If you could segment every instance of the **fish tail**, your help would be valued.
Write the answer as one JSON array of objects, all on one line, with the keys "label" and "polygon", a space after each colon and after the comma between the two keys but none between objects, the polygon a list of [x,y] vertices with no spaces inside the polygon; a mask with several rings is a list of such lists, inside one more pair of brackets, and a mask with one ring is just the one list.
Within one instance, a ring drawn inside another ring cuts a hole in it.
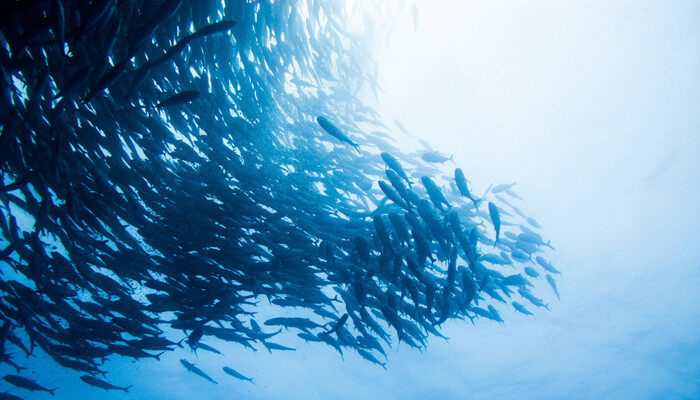
[{"label": "fish tail", "polygon": [[133,387],[133,385],[129,385],[129,386],[122,388],[126,393],[128,393],[128,389],[132,387]]},{"label": "fish tail", "polygon": [[478,211],[478,207],[479,203],[484,199],[476,199],[472,198],[472,200],[474,204],[477,211]]}]

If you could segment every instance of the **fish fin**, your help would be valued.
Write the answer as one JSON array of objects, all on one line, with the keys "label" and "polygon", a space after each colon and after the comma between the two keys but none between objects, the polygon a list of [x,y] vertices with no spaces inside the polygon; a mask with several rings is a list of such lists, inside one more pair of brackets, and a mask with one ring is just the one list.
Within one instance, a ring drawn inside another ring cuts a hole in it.
[{"label": "fish fin", "polygon": [[122,388],[126,393],[128,393],[128,389],[132,387],[133,387],[133,385],[129,385],[129,386]]}]

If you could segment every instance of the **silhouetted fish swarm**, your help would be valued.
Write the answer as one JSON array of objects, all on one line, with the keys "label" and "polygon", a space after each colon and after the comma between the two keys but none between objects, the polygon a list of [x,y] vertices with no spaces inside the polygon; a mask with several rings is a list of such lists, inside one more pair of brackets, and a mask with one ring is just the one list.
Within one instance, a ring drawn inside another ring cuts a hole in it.
[{"label": "silhouetted fish swarm", "polygon": [[[478,198],[461,168],[446,177],[442,164],[451,159],[434,151],[408,154],[394,146],[378,113],[359,99],[376,91],[376,68],[371,59],[372,42],[389,27],[374,21],[370,12],[329,1],[148,0],[25,0],[0,3],[0,273],[0,362],[16,367],[17,375],[5,375],[6,383],[29,390],[53,391],[22,375],[20,355],[28,356],[39,348],[63,367],[82,372],[83,383],[107,390],[129,390],[105,381],[102,365],[106,357],[155,358],[179,346],[212,351],[214,339],[273,350],[293,350],[270,340],[284,330],[296,332],[303,340],[326,343],[340,352],[351,348],[369,361],[385,366],[378,358],[395,339],[420,349],[448,318],[502,320],[492,302],[511,303],[518,312],[531,314],[523,304],[548,307],[530,291],[536,278],[556,288],[552,275],[559,272],[541,254],[546,245],[536,223],[508,201],[519,198],[510,185],[498,185]],[[255,319],[260,301],[268,301],[275,316]],[[182,358],[183,367],[215,383],[214,379],[193,363]],[[250,378],[226,366],[224,374],[253,382]],[[349,21],[362,26],[350,30]]]}]

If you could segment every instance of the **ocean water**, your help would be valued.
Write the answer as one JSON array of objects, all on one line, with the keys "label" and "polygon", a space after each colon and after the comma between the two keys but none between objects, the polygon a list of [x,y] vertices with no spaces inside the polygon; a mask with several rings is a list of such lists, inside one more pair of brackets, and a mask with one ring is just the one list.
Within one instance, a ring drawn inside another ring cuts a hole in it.
[{"label": "ocean water", "polygon": [[[504,321],[449,319],[439,326],[446,339],[429,335],[426,346],[418,350],[394,339],[386,350],[386,370],[347,348],[341,356],[332,346],[301,340],[293,329],[286,329],[274,340],[296,350],[270,352],[257,343],[255,351],[235,343],[201,339],[224,354],[175,347],[157,360],[109,356],[106,380],[118,386],[134,385],[128,393],[89,387],[79,380],[82,374],[59,366],[40,350],[24,360],[19,349],[7,343],[14,361],[28,369],[19,373],[53,390],[57,399],[395,399],[700,399],[700,216],[700,75],[700,4],[696,2],[605,1],[530,2],[426,1],[389,8],[392,17],[377,14],[382,7],[370,2],[350,5],[367,11],[347,14],[349,29],[368,18],[393,27],[366,38],[368,53],[351,53],[351,61],[364,60],[355,77],[351,71],[333,73],[348,80],[327,87],[329,92],[350,93],[377,110],[397,150],[418,159],[427,145],[455,160],[434,164],[433,176],[452,175],[456,164],[466,172],[472,192],[479,196],[492,185],[515,182],[513,189],[523,200],[509,199],[542,226],[540,231],[556,250],[545,249],[546,257],[562,272],[557,277],[558,298],[542,277],[532,292],[550,306],[548,310],[525,303],[534,316],[518,314],[511,305],[493,301]],[[353,171],[362,150],[379,157],[353,128],[343,129],[361,148],[332,143],[343,151],[339,156],[322,146],[310,148],[306,157],[318,152],[338,159],[338,171]],[[294,100],[304,116],[330,114],[333,121],[351,120],[350,106],[334,98],[331,105],[307,99]],[[270,316],[306,315],[288,306],[283,313],[262,296],[254,309],[261,324]],[[276,116],[287,98],[279,94],[290,87],[270,85],[271,95],[259,108]],[[380,92],[346,89],[375,73]],[[185,369],[179,361],[184,357],[217,380],[215,385]],[[198,82],[196,70],[190,77],[204,98],[217,99],[215,85]],[[33,222],[24,212],[2,206],[5,222],[12,213],[29,228]],[[50,394],[13,388],[9,393],[28,399],[50,398]],[[220,372],[225,364],[253,379],[254,383],[238,380]],[[250,100],[238,99],[240,115],[256,114]],[[499,270],[508,275],[537,264],[529,261]],[[163,327],[170,340],[186,339],[187,333]],[[322,132],[313,120],[292,129]],[[259,152],[263,154],[294,154],[270,145]],[[5,186],[16,179],[15,170],[2,170]],[[8,262],[3,267],[3,281],[16,279]],[[204,114],[207,106],[196,107],[196,99],[189,115]],[[492,235],[492,222],[485,217],[483,229]],[[3,375],[16,373],[11,366],[1,365]],[[273,122],[250,130],[263,133]],[[2,390],[14,387],[0,380]],[[329,40],[328,55],[336,52]],[[331,111],[332,105],[349,107]]]}]

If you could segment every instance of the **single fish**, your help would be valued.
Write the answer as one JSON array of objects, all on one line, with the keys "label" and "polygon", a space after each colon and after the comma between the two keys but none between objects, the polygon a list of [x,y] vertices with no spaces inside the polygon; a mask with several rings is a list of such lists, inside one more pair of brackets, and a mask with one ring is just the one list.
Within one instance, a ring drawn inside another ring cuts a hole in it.
[{"label": "single fish", "polygon": [[401,165],[395,157],[388,153],[382,151],[381,157],[389,168],[395,172],[409,184],[409,186],[411,185],[410,181],[405,171]]},{"label": "single fish", "polygon": [[326,118],[320,115],[317,119],[318,124],[329,134],[342,142],[352,145],[359,153],[359,145],[353,141],[347,136],[344,134],[334,125]]},{"label": "single fish", "polygon": [[225,366],[221,369],[223,369],[223,371],[229,375],[241,380],[247,381],[253,383],[253,378],[250,378],[243,375],[230,367]]},{"label": "single fish", "polygon": [[82,381],[91,386],[99,388],[106,390],[121,390],[128,393],[128,389],[134,385],[123,387],[116,386],[110,383],[98,378],[88,375],[84,375],[80,377]]},{"label": "single fish", "polygon": [[515,185],[515,183],[511,183],[509,184],[503,184],[494,186],[491,190],[492,193],[498,193],[506,190],[511,188],[511,187]]},{"label": "single fish", "polygon": [[210,377],[195,365],[196,364],[191,363],[184,359],[180,359],[181,364],[190,372],[192,372],[215,384],[217,384],[217,382]]},{"label": "single fish", "polygon": [[555,279],[549,274],[546,274],[546,279],[548,283],[552,288],[558,299],[560,299],[560,295],[559,295]]},{"label": "single fish", "polygon": [[338,319],[331,329],[325,332],[320,333],[317,337],[322,337],[327,336],[334,332],[338,331],[345,323],[347,320],[349,316],[346,312]]},{"label": "single fish", "polygon": [[200,97],[200,92],[196,90],[187,90],[173,95],[163,100],[156,104],[155,108],[162,109],[168,107],[180,105],[190,102]]},{"label": "single fish", "polygon": [[493,202],[489,202],[488,207],[489,205],[489,211],[490,217],[494,227],[496,234],[496,239],[494,243],[494,247],[495,247],[499,239],[501,222],[498,208]]},{"label": "single fish", "polygon": [[4,375],[3,379],[14,386],[28,390],[32,392],[37,391],[44,391],[54,395],[57,388],[53,389],[48,389],[41,386],[36,382],[27,378],[22,377],[17,375]]},{"label": "single fish", "polygon": [[454,163],[453,156],[452,154],[449,158],[436,151],[430,151],[422,154],[421,157],[424,161],[432,163],[439,163],[441,164],[447,161],[453,161]]},{"label": "single fish", "polygon": [[471,200],[474,204],[475,207],[478,211],[478,204],[480,200],[475,199],[470,192],[467,185],[467,181],[465,176],[461,168],[455,168],[455,182],[458,189],[462,196],[466,197]]}]

